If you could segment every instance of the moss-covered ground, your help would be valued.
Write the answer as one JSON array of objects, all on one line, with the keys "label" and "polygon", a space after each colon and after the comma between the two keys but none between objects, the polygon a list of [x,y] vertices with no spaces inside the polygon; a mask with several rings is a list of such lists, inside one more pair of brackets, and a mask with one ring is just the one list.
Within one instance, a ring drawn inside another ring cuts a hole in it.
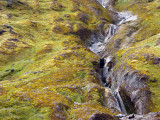
[{"label": "moss-covered ground", "polygon": [[[133,12],[133,14],[137,14],[138,15],[138,19],[136,24],[132,24],[136,26],[131,26],[132,30],[134,28],[136,28],[132,37],[130,36],[127,37],[132,39],[131,42],[133,43],[131,44],[125,48],[124,46],[117,51],[115,55],[117,57],[118,63],[116,67],[120,65],[124,65],[124,70],[126,65],[131,66],[132,70],[136,70],[140,72],[142,74],[148,75],[149,76],[149,80],[147,83],[149,86],[152,93],[152,99],[154,106],[151,106],[151,111],[160,111],[160,92],[159,94],[160,88],[160,58],[160,41],[160,28],[160,9],[159,5],[160,1],[158,0],[151,0],[153,1],[145,0],[124,0],[126,1],[121,0],[117,0],[115,3],[115,8],[116,8],[121,11],[124,10],[128,10]],[[117,33],[116,39],[121,37],[121,45],[123,45],[125,41],[124,36],[123,38],[124,33],[125,35],[127,34],[126,30],[130,31],[130,28],[124,27],[121,32],[120,36],[119,37]]]},{"label": "moss-covered ground", "polygon": [[99,86],[100,83],[97,77],[97,72],[99,57],[91,52],[84,44],[84,41],[87,41],[89,32],[91,32],[96,29],[98,24],[99,24],[103,21],[97,18],[105,18],[111,21],[111,18],[107,11],[96,2],[91,0],[58,0],[54,1],[46,0],[23,0],[10,7],[6,7],[6,1],[0,1],[0,30],[3,30],[2,35],[0,32],[0,120],[47,120],[52,119],[54,120],[71,119],[77,120],[79,118],[88,119],[90,115],[96,112],[101,112],[110,113],[108,109],[104,107],[103,96],[104,89]]}]

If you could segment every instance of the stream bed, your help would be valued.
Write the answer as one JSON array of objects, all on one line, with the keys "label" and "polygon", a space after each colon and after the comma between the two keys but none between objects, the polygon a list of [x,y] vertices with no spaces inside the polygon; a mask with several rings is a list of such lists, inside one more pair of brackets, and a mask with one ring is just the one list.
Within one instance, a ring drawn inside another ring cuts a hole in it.
[{"label": "stream bed", "polygon": [[[119,29],[122,24],[129,24],[129,21],[133,21],[137,20],[137,15],[133,15],[132,12],[128,11],[124,11],[120,12],[116,11],[113,7],[110,0],[98,0],[98,1],[102,6],[110,11],[111,11],[115,14],[118,19],[117,20],[114,24],[109,24],[109,28],[105,30],[106,35],[103,40],[94,40],[94,42],[92,42],[92,44],[89,48],[91,51],[100,56],[104,56],[103,55],[99,55],[102,53],[107,51],[107,50],[106,46],[108,42],[115,34],[119,32]],[[107,56],[109,57],[105,58],[102,57],[100,61],[100,74],[102,79],[103,85],[103,86],[108,88],[114,97],[117,103],[115,104],[118,104],[119,108],[116,108],[123,114],[119,116],[124,116],[128,114],[128,112],[125,107],[124,102],[121,97],[120,93],[119,92],[119,88],[115,89],[111,86],[107,78],[110,73],[110,72],[112,69],[112,62],[113,56]]]}]

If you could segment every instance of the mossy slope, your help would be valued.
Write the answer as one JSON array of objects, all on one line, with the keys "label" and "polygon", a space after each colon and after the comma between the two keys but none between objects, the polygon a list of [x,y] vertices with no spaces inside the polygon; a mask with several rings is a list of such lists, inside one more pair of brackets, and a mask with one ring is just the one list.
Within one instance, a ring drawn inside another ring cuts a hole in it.
[{"label": "mossy slope", "polygon": [[[70,119],[75,119],[83,117],[83,119],[88,119],[92,113],[99,112],[110,113],[108,109],[104,107],[103,99],[104,89],[99,86],[100,82],[97,73],[98,63],[99,57],[94,54],[87,48],[85,46],[83,41],[87,40],[91,32],[96,29],[98,24],[99,24],[103,21],[96,18],[105,18],[111,22],[111,18],[107,11],[103,8],[95,0],[63,0],[49,1],[45,0],[41,1],[37,0],[30,0],[28,1],[22,1],[8,8],[7,9],[5,1],[0,1],[0,30],[5,31],[0,36],[0,119],[39,120],[46,120],[51,119],[55,120]],[[104,23],[108,25],[108,22]]]},{"label": "mossy slope", "polygon": [[[125,1],[119,0],[115,0],[115,8],[116,8],[121,11],[124,10],[128,10],[133,12],[133,14],[137,14],[138,15],[138,19],[136,22],[132,23],[132,21],[129,25],[125,24],[124,24],[120,32],[115,35],[112,42],[110,42],[110,49],[113,50],[117,59],[117,64],[114,68],[118,68],[118,66],[125,66],[123,67],[125,70],[128,65],[133,70],[139,71],[142,74],[149,76],[149,81],[145,84],[148,84],[149,88],[152,93],[151,98],[154,106],[150,106],[150,111],[153,112],[160,111],[160,103],[159,105],[160,97],[159,91],[160,89],[160,73],[159,68],[160,54],[159,42],[160,34],[160,23],[159,25],[160,17],[159,0],[129,0]],[[112,47],[117,43],[116,42],[120,44],[116,49]],[[125,45],[127,40],[129,44]]]}]

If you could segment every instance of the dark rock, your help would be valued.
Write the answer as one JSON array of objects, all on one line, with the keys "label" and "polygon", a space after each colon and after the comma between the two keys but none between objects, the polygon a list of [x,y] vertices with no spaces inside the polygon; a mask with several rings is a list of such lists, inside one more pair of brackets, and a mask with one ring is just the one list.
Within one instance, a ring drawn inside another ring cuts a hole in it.
[{"label": "dark rock", "polygon": [[5,47],[9,49],[14,49],[18,46],[13,42],[9,41],[8,43],[8,41],[4,43]]},{"label": "dark rock", "polygon": [[153,82],[157,82],[157,80],[155,79],[149,81]]},{"label": "dark rock", "polygon": [[[160,112],[152,112],[150,113],[149,113],[145,115],[133,114],[126,116],[122,117],[121,120],[131,120],[129,119],[138,120],[160,120],[159,116],[160,118]],[[134,115],[134,116],[133,117],[133,115]]]},{"label": "dark rock", "polygon": [[113,47],[115,48],[119,48],[121,44],[122,39],[119,38],[115,40],[114,43]]},{"label": "dark rock", "polygon": [[11,73],[12,72],[16,71],[14,69],[10,69]]},{"label": "dark rock", "polygon": [[101,18],[99,19],[104,21],[111,22],[105,18]]},{"label": "dark rock", "polygon": [[94,115],[93,113],[89,119],[90,120],[114,120],[116,119],[108,114],[102,113],[94,113]]},{"label": "dark rock", "polygon": [[[138,71],[131,71],[131,69],[129,67],[125,66],[125,71],[123,68],[124,66],[119,66],[119,68],[115,70],[112,70],[115,68],[112,68],[111,73],[109,74],[107,74],[107,82],[110,76],[112,78],[111,81],[112,81],[111,88],[115,90],[116,90],[121,87],[120,94],[124,102],[124,104],[125,108],[129,108],[130,113],[145,114],[146,114],[150,112],[150,107],[153,105],[152,104],[151,99],[151,93],[149,88],[147,84],[145,84],[149,81],[149,77],[145,75],[138,73]],[[151,106],[149,106],[147,105],[151,105]],[[129,71],[131,72],[128,72]],[[130,107],[131,106],[133,107]]]},{"label": "dark rock", "polygon": [[33,74],[37,74],[39,72],[32,72]]},{"label": "dark rock", "polygon": [[100,68],[103,68],[105,64],[105,59],[103,58],[101,59],[100,60]]},{"label": "dark rock", "polygon": [[14,39],[7,39],[10,41],[19,42],[19,40],[17,39],[12,38]]},{"label": "dark rock", "polygon": [[65,7],[62,5],[56,2],[57,3],[53,3],[51,8],[53,9],[51,10],[59,11],[63,11]]},{"label": "dark rock", "polygon": [[150,55],[146,53],[143,54],[143,55],[146,60],[150,60]]},{"label": "dark rock", "polygon": [[88,24],[89,17],[88,16],[86,13],[78,13],[77,17],[83,22],[83,23]]},{"label": "dark rock", "polygon": [[79,23],[78,26],[78,30],[72,33],[78,35],[79,36],[81,40],[85,41],[86,39],[90,37],[91,33],[92,33],[90,29],[85,28],[82,24]]},{"label": "dark rock", "polygon": [[0,35],[1,35],[5,32],[7,32],[1,29],[0,30]]},{"label": "dark rock", "polygon": [[160,6],[158,6],[157,9],[160,9]]},{"label": "dark rock", "polygon": [[64,17],[68,17],[67,18],[71,16],[69,14],[65,14]]},{"label": "dark rock", "polygon": [[18,34],[12,30],[12,28],[9,28],[9,32],[12,34]]},{"label": "dark rock", "polygon": [[97,27],[100,32],[104,37],[105,35],[104,26],[106,22],[101,22]]},{"label": "dark rock", "polygon": [[12,18],[12,14],[7,14],[7,16],[10,20]]},{"label": "dark rock", "polygon": [[126,90],[121,87],[119,92],[123,102],[124,102],[124,105],[126,110],[128,114],[135,113],[136,113],[134,106],[134,104],[129,96],[129,94],[128,96],[126,91],[124,91]]},{"label": "dark rock", "polygon": [[159,57],[153,56],[152,60],[153,64],[159,64],[160,62],[160,58]]},{"label": "dark rock", "polygon": [[9,25],[1,25],[4,27],[14,29]]},{"label": "dark rock", "polygon": [[64,19],[59,17],[53,21],[57,21],[56,22],[64,21]]},{"label": "dark rock", "polygon": [[53,32],[58,33],[62,32],[62,28],[58,26],[56,26],[53,28]]},{"label": "dark rock", "polygon": [[56,114],[55,116],[56,120],[67,120],[66,117],[60,114]]},{"label": "dark rock", "polygon": [[160,38],[156,41],[156,45],[154,46],[158,46],[160,43]]},{"label": "dark rock", "polygon": [[70,107],[62,103],[56,103],[55,106],[56,110],[59,111],[63,111],[65,109],[66,110]]}]

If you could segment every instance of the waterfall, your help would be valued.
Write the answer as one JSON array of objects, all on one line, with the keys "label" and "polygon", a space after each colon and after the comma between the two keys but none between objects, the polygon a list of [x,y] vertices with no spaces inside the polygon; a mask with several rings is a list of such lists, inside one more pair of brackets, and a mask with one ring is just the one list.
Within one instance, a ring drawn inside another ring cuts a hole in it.
[{"label": "waterfall", "polygon": [[[130,21],[134,21],[137,20],[137,16],[132,14],[132,12],[128,11],[117,12],[113,7],[112,5],[112,1],[108,0],[97,0],[103,7],[117,14],[118,19],[115,24],[109,24],[109,28],[105,30],[105,36],[104,40],[95,40],[94,35],[93,38],[94,39],[92,44],[89,48],[90,50],[94,52],[94,53],[99,55],[102,52],[106,51],[106,45],[113,36],[117,33],[120,26],[121,25],[125,23]],[[101,73],[102,80],[105,86],[110,88],[117,102],[121,111],[123,114],[127,114],[127,112],[125,108],[125,106],[121,97],[119,93],[119,89],[118,88],[115,90],[112,88],[109,87],[111,87],[110,82],[105,80],[109,79],[107,77],[109,76],[111,68],[112,68],[112,56],[108,56],[106,59],[102,59],[104,60],[104,66],[101,66],[100,75]]]},{"label": "waterfall", "polygon": [[110,24],[108,29],[107,29],[105,33],[107,33],[107,37],[106,35],[104,42],[106,44],[110,38],[112,38],[116,31],[117,26],[113,24]]},{"label": "waterfall", "polygon": [[118,89],[113,91],[115,92],[113,93],[115,98],[116,98],[117,101],[121,111],[123,114],[127,114],[127,112],[125,108],[124,103],[119,93]]}]

